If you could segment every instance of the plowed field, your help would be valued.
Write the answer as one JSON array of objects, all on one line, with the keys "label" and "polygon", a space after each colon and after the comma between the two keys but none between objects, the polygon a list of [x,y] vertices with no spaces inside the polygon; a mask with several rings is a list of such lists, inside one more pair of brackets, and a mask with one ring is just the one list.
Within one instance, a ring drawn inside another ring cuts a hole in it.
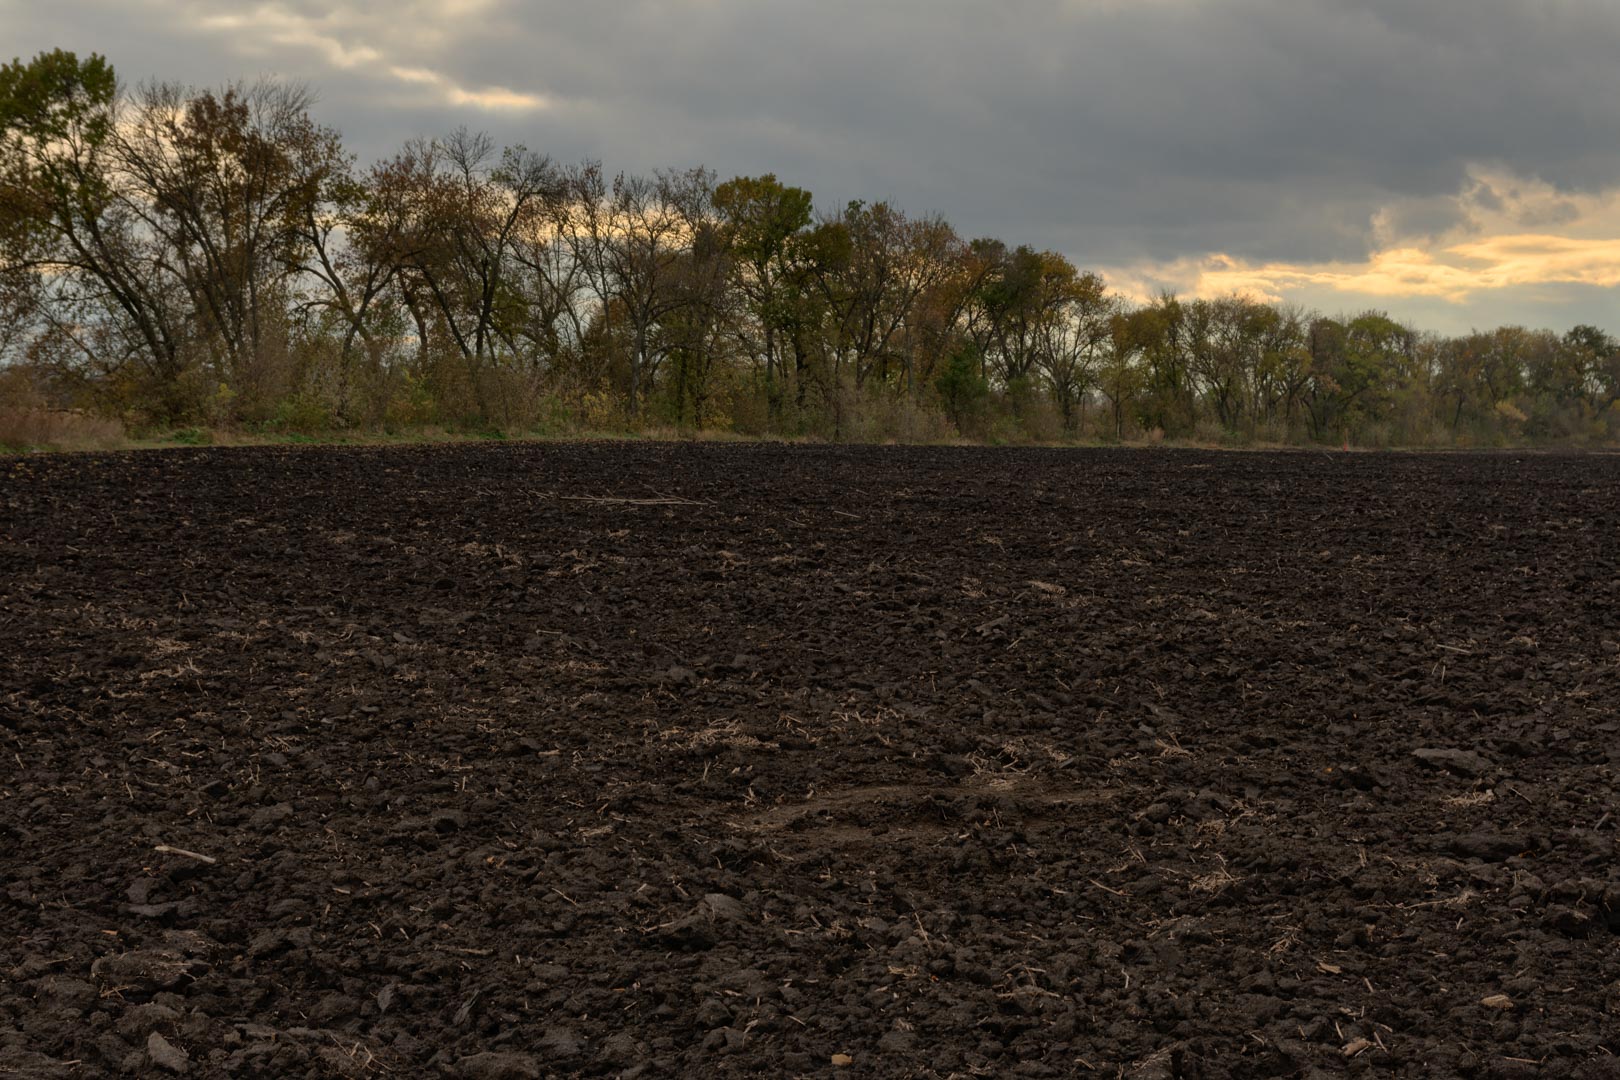
[{"label": "plowed field", "polygon": [[1620,1077],[1620,458],[631,445],[223,450],[0,459],[0,1076],[438,1076],[1244,1077],[1325,1075]]}]

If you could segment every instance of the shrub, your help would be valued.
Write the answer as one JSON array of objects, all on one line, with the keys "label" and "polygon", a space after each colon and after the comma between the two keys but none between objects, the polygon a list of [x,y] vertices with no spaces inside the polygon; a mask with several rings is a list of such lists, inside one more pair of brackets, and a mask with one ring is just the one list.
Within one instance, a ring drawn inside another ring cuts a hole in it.
[{"label": "shrub", "polygon": [[943,370],[936,381],[935,386],[945,414],[961,435],[968,436],[982,432],[990,393],[989,383],[981,373],[981,361],[978,351],[970,344],[964,343],[947,356]]},{"label": "shrub", "polygon": [[21,452],[37,449],[113,449],[127,444],[127,433],[122,423],[115,419],[53,404],[39,391],[30,372],[22,368],[0,368],[0,451]]},{"label": "shrub", "polygon": [[310,435],[332,430],[339,426],[327,402],[310,393],[301,391],[283,399],[277,403],[272,417],[266,426],[273,431]]},{"label": "shrub", "polygon": [[127,433],[119,421],[75,410],[0,405],[0,451],[19,452],[36,449],[68,450],[113,449],[127,445]]}]

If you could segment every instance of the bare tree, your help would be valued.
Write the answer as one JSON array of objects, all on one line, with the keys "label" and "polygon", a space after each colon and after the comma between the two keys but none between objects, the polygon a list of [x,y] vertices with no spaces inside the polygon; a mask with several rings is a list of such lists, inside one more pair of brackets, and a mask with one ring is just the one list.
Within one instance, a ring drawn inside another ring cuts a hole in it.
[{"label": "bare tree", "polygon": [[288,277],[302,266],[303,225],[329,179],[345,162],[338,136],[310,119],[311,93],[298,86],[263,80],[249,86],[233,85],[220,92],[195,92],[168,82],[141,87],[115,142],[117,164],[125,178],[124,203],[146,233],[158,243],[157,265],[182,284],[198,317],[203,339],[217,350],[229,373],[241,377],[260,359],[268,335],[284,328]]},{"label": "bare tree", "polygon": [[713,176],[702,168],[683,172],[665,172],[649,178],[619,175],[612,184],[613,230],[604,251],[612,280],[613,296],[625,314],[628,337],[626,408],[631,415],[636,415],[645,386],[651,383],[664,352],[655,333],[662,319],[692,300],[685,290],[673,287],[693,240],[695,226],[712,200]]},{"label": "bare tree", "polygon": [[340,371],[349,372],[357,344],[364,344],[374,365],[381,347],[376,334],[386,318],[399,276],[421,254],[422,234],[414,197],[426,186],[421,176],[428,159],[413,145],[392,159],[373,166],[363,178],[355,178],[347,168],[329,177],[321,199],[307,203],[302,226],[306,242],[303,262],[297,267],[306,280],[300,305],[303,311],[323,313],[341,326]]},{"label": "bare tree", "polygon": [[120,128],[126,105],[111,68],[100,55],[80,60],[73,54],[58,50],[0,67],[0,100],[7,102],[7,121],[0,140],[0,271],[36,279],[37,313],[44,331],[70,343],[93,369],[108,376],[134,364],[156,396],[152,406],[162,415],[178,414],[177,386],[186,361],[190,321],[161,244],[142,225],[143,208],[130,199],[119,171]]},{"label": "bare tree", "polygon": [[1059,302],[1047,310],[1047,315],[1037,326],[1036,366],[1044,375],[1062,416],[1066,430],[1075,430],[1079,420],[1078,413],[1088,392],[1096,383],[1100,366],[1111,342],[1111,321],[1120,309],[1118,302],[1109,295],[1101,278],[1093,274],[1076,274],[1061,285]]},{"label": "bare tree", "polygon": [[417,198],[420,211],[401,283],[409,305],[419,309],[424,293],[438,317],[438,322],[462,359],[481,409],[489,409],[482,380],[486,366],[519,353],[518,333],[525,320],[524,297],[514,289],[518,248],[538,212],[558,197],[559,177],[550,159],[517,146],[498,153],[489,135],[460,129],[444,140],[414,152],[421,164],[410,171],[422,186]]}]

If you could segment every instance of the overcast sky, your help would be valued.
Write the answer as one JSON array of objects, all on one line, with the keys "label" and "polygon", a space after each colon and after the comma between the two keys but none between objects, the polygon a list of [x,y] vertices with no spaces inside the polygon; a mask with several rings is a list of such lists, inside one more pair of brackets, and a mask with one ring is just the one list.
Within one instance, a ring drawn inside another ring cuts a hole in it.
[{"label": "overcast sky", "polygon": [[827,209],[853,198],[888,199],[911,213],[943,213],[962,233],[1057,249],[1137,295],[1168,286],[1186,295],[1244,291],[1340,313],[1375,307],[1445,332],[1516,322],[1562,329],[1585,320],[1620,333],[1620,11],[1614,0],[630,0],[280,0],[0,0],[0,47],[24,56],[52,47],[106,54],[127,83],[158,77],[205,85],[266,74],[306,81],[320,91],[319,119],[340,129],[363,159],[385,155],[406,138],[470,125],[568,161],[591,155],[623,171],[704,164],[725,176],[769,172],[811,190]]}]

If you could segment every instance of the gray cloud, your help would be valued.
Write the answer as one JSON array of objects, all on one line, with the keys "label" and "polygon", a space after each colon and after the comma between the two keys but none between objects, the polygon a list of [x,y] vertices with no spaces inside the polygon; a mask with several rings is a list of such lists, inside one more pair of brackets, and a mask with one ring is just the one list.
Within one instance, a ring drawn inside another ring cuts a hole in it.
[{"label": "gray cloud", "polygon": [[[1218,251],[1252,261],[1360,259],[1375,241],[1374,214],[1386,228],[1438,233],[1458,220],[1449,200],[1469,183],[1467,166],[1482,161],[1577,194],[1620,184],[1620,13],[1609,0],[1224,0],[1014,0],[998,5],[941,0],[825,0],[792,4],[744,0],[630,0],[592,4],[487,0],[234,3],[223,0],[0,0],[0,30],[17,53],[58,45],[107,53],[127,78],[162,76],[203,83],[268,71],[311,81],[322,91],[321,117],[342,129],[362,156],[382,155],[408,136],[470,124],[565,159],[598,155],[616,169],[704,163],[724,175],[770,171],[813,190],[825,207],[852,198],[890,198],[912,212],[942,212],[964,232],[1059,248],[1087,265],[1166,260]],[[545,108],[479,109],[480,93],[533,94]],[[404,80],[397,71],[432,72],[441,82]]]}]

